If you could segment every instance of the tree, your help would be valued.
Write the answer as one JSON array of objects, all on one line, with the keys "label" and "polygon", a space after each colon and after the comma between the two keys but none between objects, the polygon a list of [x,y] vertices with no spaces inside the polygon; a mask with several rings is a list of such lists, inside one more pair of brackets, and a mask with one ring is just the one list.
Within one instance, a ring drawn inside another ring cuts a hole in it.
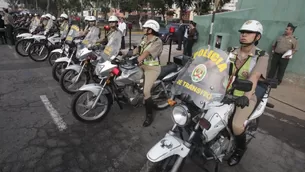
[{"label": "tree", "polygon": [[150,6],[152,10],[157,12],[157,13],[162,15],[164,20],[165,20],[165,15],[170,7],[172,7],[173,3],[173,1],[171,0],[150,0],[149,3],[150,1]]},{"label": "tree", "polygon": [[19,1],[20,0],[5,0],[5,2],[7,2],[12,9],[17,9]]},{"label": "tree", "polygon": [[[198,0],[194,1],[195,10],[194,10],[197,15],[205,14],[212,10],[211,7],[211,3],[213,2],[214,4],[214,0]],[[217,0],[219,4],[218,3],[217,10],[217,11],[221,10],[221,9],[225,3],[227,3],[231,1],[229,0]]]},{"label": "tree", "polygon": [[182,19],[183,15],[184,15],[188,7],[194,6],[193,5],[193,1],[191,0],[173,0],[173,1],[176,5],[179,9],[180,7],[180,19]]}]

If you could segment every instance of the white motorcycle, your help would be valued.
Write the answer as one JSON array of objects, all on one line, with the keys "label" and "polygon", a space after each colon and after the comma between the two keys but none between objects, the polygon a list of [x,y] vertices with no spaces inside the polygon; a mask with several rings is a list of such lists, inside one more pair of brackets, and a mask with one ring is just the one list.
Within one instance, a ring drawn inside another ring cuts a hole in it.
[{"label": "white motorcycle", "polygon": [[[76,25],[72,25],[70,28],[70,29],[64,43],[61,48],[56,49],[52,50],[48,59],[49,64],[50,64],[52,67],[56,60],[62,57],[67,57],[73,51],[73,47],[75,47],[75,43],[74,39],[79,35],[79,27]],[[80,40],[83,39],[81,36]]]},{"label": "white motorcycle", "polygon": [[[216,162],[215,170],[217,172],[219,163],[228,158],[234,151],[235,147],[235,139],[230,126],[235,109],[235,101],[237,97],[232,95],[234,89],[249,92],[252,88],[252,81],[236,79],[233,83],[231,89],[227,91],[229,62],[228,55],[221,50],[217,49],[207,52],[207,49],[203,49],[202,53],[198,53],[194,60],[189,62],[184,70],[178,77],[175,84],[172,88],[173,98],[168,102],[172,105],[176,104],[173,108],[171,117],[175,124],[169,132],[156,144],[151,148],[147,154],[148,161],[141,170],[143,172],[176,172],[182,169],[187,157],[200,167],[205,171],[207,170],[201,163],[211,160]],[[271,89],[276,87],[276,82],[263,81],[258,83],[256,91],[258,102],[252,114],[244,124],[246,130],[247,140],[247,145],[254,136],[258,126],[259,117],[263,114],[265,107],[274,107],[268,103],[268,97]],[[224,104],[224,98],[228,104]]]},{"label": "white motorcycle", "polygon": [[[143,94],[143,72],[141,68],[137,66],[137,56],[130,58],[122,59],[114,55],[108,60],[98,63],[95,69],[95,74],[98,75],[101,80],[100,84],[87,84],[80,88],[78,92],[74,95],[71,106],[72,112],[75,118],[83,122],[98,122],[104,119],[108,113],[113,103],[116,102],[122,110],[122,103],[131,105],[137,107],[142,104],[144,95]],[[157,109],[164,109],[169,106],[167,102],[168,98],[170,98],[170,91],[173,81],[182,70],[183,66],[174,63],[169,65],[161,67],[161,72],[152,89],[152,97]],[[186,58],[185,56],[177,56],[178,61],[182,57]],[[85,108],[83,113],[79,108]]]}]

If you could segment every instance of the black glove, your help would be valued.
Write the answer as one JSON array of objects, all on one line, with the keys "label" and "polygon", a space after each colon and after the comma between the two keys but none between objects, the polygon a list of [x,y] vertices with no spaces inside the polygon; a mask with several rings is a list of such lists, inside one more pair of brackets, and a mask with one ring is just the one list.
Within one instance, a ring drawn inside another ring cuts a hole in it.
[{"label": "black glove", "polygon": [[127,57],[131,57],[133,54],[133,50],[129,50],[127,54],[126,55]]},{"label": "black glove", "polygon": [[238,97],[235,102],[237,104],[235,105],[242,108],[242,109],[247,106],[249,106],[249,101],[248,97],[244,96],[240,96],[242,97]]},{"label": "black glove", "polygon": [[225,104],[231,104],[232,102],[232,100],[226,97],[225,96],[221,102]]}]

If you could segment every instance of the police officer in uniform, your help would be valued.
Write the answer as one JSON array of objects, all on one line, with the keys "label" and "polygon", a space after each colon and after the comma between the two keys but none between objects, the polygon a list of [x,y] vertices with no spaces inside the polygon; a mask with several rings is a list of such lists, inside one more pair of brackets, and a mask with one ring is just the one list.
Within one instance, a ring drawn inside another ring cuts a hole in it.
[{"label": "police officer in uniform", "polygon": [[290,23],[287,26],[284,34],[278,37],[272,46],[272,50],[273,56],[271,63],[271,67],[268,76],[268,78],[274,78],[276,71],[277,73],[277,77],[279,85],[282,81],[285,71],[290,59],[290,56],[286,56],[285,58],[282,58],[283,54],[285,54],[288,50],[292,50],[292,55],[297,51],[298,47],[298,43],[297,39],[293,36],[294,31],[297,28]]},{"label": "police officer in uniform", "polygon": [[[100,44],[106,45],[111,38],[116,36],[116,34],[120,34],[122,37],[122,33],[118,33],[121,31],[118,28],[118,24],[119,20],[118,17],[113,15],[114,16],[110,16],[108,20],[110,28],[110,31],[106,34],[105,38],[102,38],[100,35],[100,39],[96,42],[98,43],[102,43]],[[121,43],[120,46],[121,48]]]},{"label": "police officer in uniform", "polygon": [[240,30],[240,47],[232,49],[231,52],[233,55],[233,59],[234,63],[231,64],[230,69],[230,75],[229,84],[228,88],[231,88],[233,78],[238,79],[250,80],[253,84],[251,92],[243,92],[239,90],[234,90],[233,95],[239,97],[236,101],[236,105],[237,107],[233,118],[232,125],[233,132],[235,136],[236,146],[237,147],[235,151],[227,163],[231,166],[237,165],[241,159],[246,149],[246,137],[245,132],[244,123],[248,118],[251,114],[255,107],[257,100],[255,93],[257,83],[259,79],[265,79],[267,71],[269,55],[264,52],[256,47],[263,34],[263,28],[262,24],[258,21],[254,20],[249,20],[243,24]]},{"label": "police officer in uniform", "polygon": [[163,45],[162,40],[158,37],[158,33],[160,29],[160,26],[158,22],[154,20],[147,20],[143,26],[144,31],[145,35],[142,39],[139,47],[135,49],[133,53],[135,54],[139,53],[138,61],[144,71],[145,78],[144,81],[144,94],[146,113],[146,118],[143,124],[144,128],[150,126],[153,121],[152,111],[154,106],[153,101],[151,97],[151,90],[154,83],[157,79],[161,71],[160,60],[159,58],[161,54],[163,49]]}]

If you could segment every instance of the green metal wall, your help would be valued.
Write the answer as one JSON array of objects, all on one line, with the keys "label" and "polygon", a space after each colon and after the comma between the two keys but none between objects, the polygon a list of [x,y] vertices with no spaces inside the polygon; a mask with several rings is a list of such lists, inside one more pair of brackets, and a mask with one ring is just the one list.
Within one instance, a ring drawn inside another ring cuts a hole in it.
[{"label": "green metal wall", "polygon": [[[288,23],[290,22],[298,26],[294,34],[298,38],[299,46],[299,50],[290,62],[287,71],[290,72],[300,74],[305,74],[305,49],[303,48],[305,44],[305,9],[305,0],[254,0],[239,0],[237,7],[238,11],[217,14],[215,20],[213,40],[213,46],[217,34],[223,36],[223,44],[221,48],[225,50],[229,46],[239,46],[239,35],[238,31],[241,26],[246,20],[253,19],[261,21],[264,27],[264,33],[258,47],[267,51],[271,54],[271,46],[276,37],[283,33]],[[194,20],[197,24],[197,28],[199,32],[199,39],[196,45],[194,45],[194,51],[201,46],[207,45],[208,34],[210,28],[211,14],[206,16],[195,16]]]}]

